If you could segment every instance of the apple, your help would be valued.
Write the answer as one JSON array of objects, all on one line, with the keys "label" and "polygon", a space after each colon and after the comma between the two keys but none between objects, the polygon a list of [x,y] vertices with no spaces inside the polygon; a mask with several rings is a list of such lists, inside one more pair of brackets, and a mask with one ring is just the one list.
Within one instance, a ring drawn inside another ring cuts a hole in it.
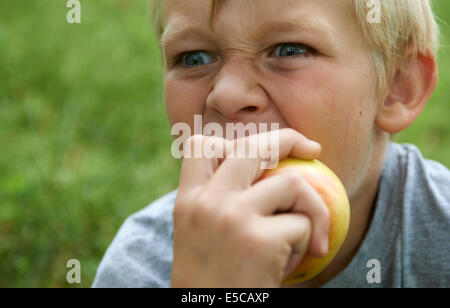
[{"label": "apple", "polygon": [[307,253],[297,267],[288,276],[283,282],[284,286],[304,282],[311,279],[320,273],[333,259],[341,247],[348,233],[350,218],[350,206],[346,191],[343,185],[337,176],[325,165],[317,160],[313,160],[309,161],[289,158],[280,162],[277,168],[265,171],[260,179],[261,180],[287,170],[294,170],[300,174],[320,195],[329,209],[330,215],[329,250],[326,256],[320,258],[314,257]]}]

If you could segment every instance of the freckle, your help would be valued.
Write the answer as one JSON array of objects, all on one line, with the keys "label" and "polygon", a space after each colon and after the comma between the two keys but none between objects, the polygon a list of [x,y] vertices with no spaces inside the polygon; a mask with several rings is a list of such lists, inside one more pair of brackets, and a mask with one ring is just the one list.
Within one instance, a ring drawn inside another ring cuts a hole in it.
[{"label": "freckle", "polygon": [[362,116],[362,111],[360,111],[360,116]]}]

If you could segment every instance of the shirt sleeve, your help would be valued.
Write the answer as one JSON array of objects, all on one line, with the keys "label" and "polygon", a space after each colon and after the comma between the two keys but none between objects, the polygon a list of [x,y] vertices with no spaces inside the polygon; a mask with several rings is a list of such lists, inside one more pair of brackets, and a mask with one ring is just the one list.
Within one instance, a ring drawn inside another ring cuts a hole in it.
[{"label": "shirt sleeve", "polygon": [[92,288],[165,288],[170,287],[171,275],[171,268],[173,257],[173,220],[172,216],[176,195],[176,190],[153,203],[143,210],[129,217],[124,223],[106,252],[100,264]]}]

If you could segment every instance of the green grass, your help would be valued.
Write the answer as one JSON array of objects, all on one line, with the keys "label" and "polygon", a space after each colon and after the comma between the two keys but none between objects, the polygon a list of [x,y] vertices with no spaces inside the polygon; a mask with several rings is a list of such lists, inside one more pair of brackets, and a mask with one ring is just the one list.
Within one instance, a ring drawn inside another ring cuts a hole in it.
[{"label": "green grass", "polygon": [[170,133],[162,98],[162,69],[149,21],[146,1],[82,1],[82,24],[73,26],[66,22],[66,1],[42,0],[0,1],[0,137],[2,148],[0,155],[0,286],[39,286],[66,287],[66,261],[72,258],[80,259],[82,267],[82,286],[90,286],[94,277],[96,268],[105,250],[125,218],[159,196],[176,188],[179,163],[170,156]]},{"label": "green grass", "polygon": [[[72,26],[66,22],[66,0],[22,0],[18,1],[0,1],[0,283],[0,287],[70,287],[66,281],[66,261],[73,258],[80,259],[82,268],[82,287],[89,287],[93,280],[96,269],[107,247],[126,217],[177,187],[179,163],[170,156],[171,139],[163,102],[162,67],[149,20],[147,0],[110,0],[82,1],[82,24]],[[443,48],[440,58],[441,81],[435,95],[417,122],[406,131],[398,136],[396,140],[417,144],[426,157],[450,165],[450,134],[449,109],[450,60],[448,48]],[[440,0],[436,11],[443,20],[450,20],[450,1]],[[450,33],[447,28],[443,34],[444,46],[450,45]]]}]

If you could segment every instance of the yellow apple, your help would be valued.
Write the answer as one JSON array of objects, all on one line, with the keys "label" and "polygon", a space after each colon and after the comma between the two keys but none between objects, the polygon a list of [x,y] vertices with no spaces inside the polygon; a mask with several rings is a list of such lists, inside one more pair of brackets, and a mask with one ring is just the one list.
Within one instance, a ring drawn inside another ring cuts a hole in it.
[{"label": "yellow apple", "polygon": [[325,165],[317,160],[308,161],[290,158],[280,162],[277,168],[265,171],[260,180],[274,175],[287,169],[296,171],[318,192],[328,207],[330,214],[329,249],[327,255],[321,258],[314,257],[307,253],[301,262],[283,282],[286,285],[301,283],[311,279],[320,273],[334,258],[341,247],[347,235],[350,219],[350,209],[349,202],[345,188],[337,176]]}]

